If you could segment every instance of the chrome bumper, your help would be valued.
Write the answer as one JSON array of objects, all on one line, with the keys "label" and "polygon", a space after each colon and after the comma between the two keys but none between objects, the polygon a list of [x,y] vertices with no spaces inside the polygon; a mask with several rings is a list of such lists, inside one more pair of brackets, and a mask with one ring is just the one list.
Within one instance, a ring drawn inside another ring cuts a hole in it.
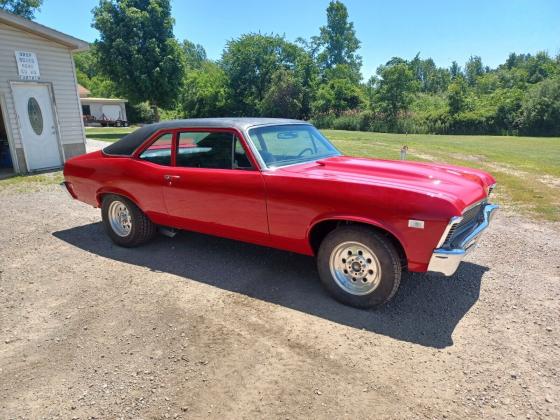
[{"label": "chrome bumper", "polygon": [[[454,274],[463,258],[475,247],[479,238],[483,232],[488,226],[495,212],[500,206],[490,204],[486,204],[483,209],[483,220],[470,231],[461,241],[458,245],[451,249],[443,248],[438,248],[434,250],[428,266],[428,271],[433,272],[441,273],[449,277]],[[446,228],[446,233],[449,231]]]}]

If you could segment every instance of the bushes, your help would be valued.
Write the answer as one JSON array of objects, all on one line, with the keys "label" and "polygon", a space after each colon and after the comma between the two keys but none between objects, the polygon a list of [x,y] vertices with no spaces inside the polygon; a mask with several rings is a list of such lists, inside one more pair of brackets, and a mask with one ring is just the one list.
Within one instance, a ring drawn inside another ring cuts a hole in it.
[{"label": "bushes", "polygon": [[544,135],[552,135],[560,133],[560,78],[557,77],[545,80],[533,86],[523,100],[519,114],[518,120],[516,121],[522,133]]},{"label": "bushes", "polygon": [[402,113],[398,115],[396,119],[389,119],[384,113],[368,110],[363,111],[348,111],[338,116],[332,114],[322,114],[315,117],[310,121],[319,128],[326,129],[335,129],[353,131],[390,132],[399,133],[414,133],[423,134],[431,132],[435,127],[439,127],[442,123],[429,124],[429,122],[416,119],[411,113]]},{"label": "bushes", "polygon": [[137,104],[126,103],[126,110],[128,121],[133,124],[140,123],[151,123],[155,122],[155,115],[154,111],[147,102],[142,102]]},{"label": "bushes", "polygon": [[378,131],[373,129],[376,119],[381,121],[382,117],[374,112],[369,110],[361,111],[354,110],[344,112],[337,116],[333,113],[326,113],[315,116],[311,121],[317,128],[327,128],[354,131]]}]

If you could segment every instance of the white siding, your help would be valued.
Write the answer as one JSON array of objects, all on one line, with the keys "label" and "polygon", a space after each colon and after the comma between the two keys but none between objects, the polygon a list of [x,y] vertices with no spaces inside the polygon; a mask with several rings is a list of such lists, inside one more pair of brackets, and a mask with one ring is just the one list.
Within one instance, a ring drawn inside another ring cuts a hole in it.
[{"label": "white siding", "polygon": [[23,147],[18,129],[10,85],[10,81],[19,81],[15,56],[15,50],[34,52],[38,59],[40,74],[40,82],[50,82],[52,87],[59,125],[59,130],[62,144],[73,144],[85,142],[81,110],[78,94],[73,59],[69,49],[56,43],[0,23],[0,93],[4,95],[7,107],[5,111],[7,116],[13,136],[13,140],[17,148]]}]

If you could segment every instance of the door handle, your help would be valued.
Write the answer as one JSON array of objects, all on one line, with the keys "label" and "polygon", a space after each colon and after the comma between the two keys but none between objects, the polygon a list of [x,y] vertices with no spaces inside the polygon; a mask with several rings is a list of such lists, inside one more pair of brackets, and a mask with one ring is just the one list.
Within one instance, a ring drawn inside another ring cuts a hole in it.
[{"label": "door handle", "polygon": [[180,178],[180,176],[176,175],[164,175],[164,180],[168,182],[172,182],[174,180],[179,180]]}]

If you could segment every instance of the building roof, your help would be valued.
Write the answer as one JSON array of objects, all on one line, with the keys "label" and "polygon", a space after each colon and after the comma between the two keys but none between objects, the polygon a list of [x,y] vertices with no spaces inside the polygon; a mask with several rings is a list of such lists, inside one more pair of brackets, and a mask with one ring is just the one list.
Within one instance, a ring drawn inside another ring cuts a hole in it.
[{"label": "building roof", "polygon": [[121,103],[128,102],[128,100],[127,99],[115,98],[107,98],[87,97],[80,97],[80,101],[86,103]]},{"label": "building roof", "polygon": [[298,120],[275,118],[199,118],[197,119],[189,119],[165,121],[158,123],[146,125],[125,136],[120,140],[103,149],[106,154],[113,155],[127,156],[132,155],[137,148],[144,143],[145,140],[158,131],[164,129],[187,128],[233,128],[243,131],[256,126],[271,125],[294,124],[307,124],[306,122]]},{"label": "building roof", "polygon": [[88,97],[91,93],[90,90],[79,84],[77,84],[79,96],[80,98],[84,98]]},{"label": "building roof", "polygon": [[89,43],[40,24],[24,18],[2,10],[0,10],[0,23],[2,23],[15,28],[55,42],[64,46],[75,52],[89,50]]}]

